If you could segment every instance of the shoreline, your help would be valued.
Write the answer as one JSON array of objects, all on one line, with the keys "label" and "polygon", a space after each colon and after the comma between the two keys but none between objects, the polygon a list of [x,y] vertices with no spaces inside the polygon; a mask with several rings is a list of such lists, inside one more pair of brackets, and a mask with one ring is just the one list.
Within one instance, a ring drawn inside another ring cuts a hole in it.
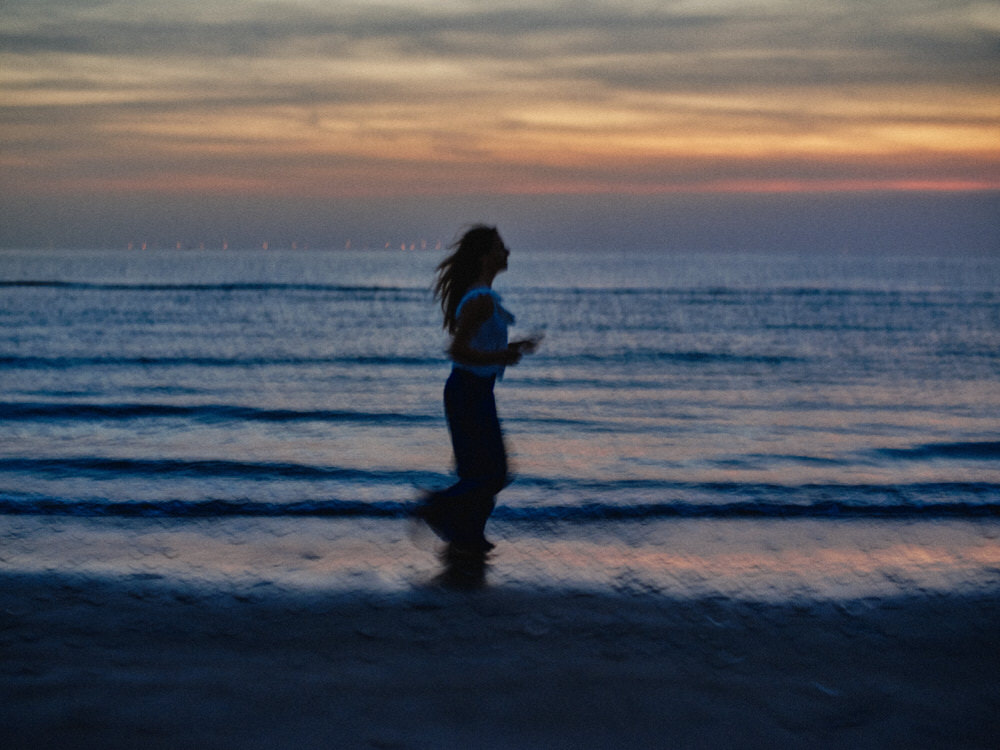
[{"label": "shoreline", "polygon": [[1000,736],[1000,591],[836,600],[748,601],[719,595],[680,597],[500,585],[463,593],[426,585],[396,593],[191,585],[165,578],[0,572],[0,721],[7,748],[312,748],[583,748],[640,747],[987,748]]},{"label": "shoreline", "polygon": [[[657,522],[538,526],[491,521],[487,535],[499,546],[490,556],[486,581],[490,586],[533,590],[578,589],[690,599],[710,596],[771,601],[843,599],[1000,591],[1000,523],[984,520],[913,522],[890,520],[871,522],[796,519],[730,520],[670,519]],[[395,519],[234,518],[197,520],[58,518],[0,517],[0,573],[37,572],[129,580],[169,580],[221,590],[237,589],[253,593],[261,586],[309,592],[377,591],[387,595],[419,589],[440,572],[440,542],[422,525]]]}]

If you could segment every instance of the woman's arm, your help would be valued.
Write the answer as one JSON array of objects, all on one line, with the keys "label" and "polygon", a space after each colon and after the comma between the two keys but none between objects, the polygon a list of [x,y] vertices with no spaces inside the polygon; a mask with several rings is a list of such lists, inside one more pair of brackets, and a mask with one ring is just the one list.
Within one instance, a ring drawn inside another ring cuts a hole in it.
[{"label": "woman's arm", "polygon": [[471,347],[471,340],[479,329],[494,313],[494,300],[488,294],[482,294],[471,299],[463,305],[458,318],[456,330],[448,353],[455,361],[469,365],[494,365],[509,366],[517,364],[526,350],[523,342],[514,342],[508,345],[506,349],[498,351],[483,351]]}]

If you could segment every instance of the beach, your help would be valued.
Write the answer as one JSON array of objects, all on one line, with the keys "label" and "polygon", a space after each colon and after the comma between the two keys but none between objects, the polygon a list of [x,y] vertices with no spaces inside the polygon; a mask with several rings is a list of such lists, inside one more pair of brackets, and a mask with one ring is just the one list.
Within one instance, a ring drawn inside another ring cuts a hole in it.
[{"label": "beach", "polygon": [[700,748],[993,748],[1000,734],[1000,597],[995,588],[962,594],[933,592],[879,596],[761,601],[717,594],[684,596],[578,587],[536,587],[488,582],[478,591],[453,590],[433,578],[395,591],[194,581],[148,573],[105,575],[67,571],[5,572],[0,575],[0,720],[7,750],[114,748]]},{"label": "beach", "polygon": [[934,256],[646,253],[613,247],[572,254],[520,248],[498,291],[518,320],[515,336],[545,329],[545,346],[507,373],[496,394],[516,479],[501,494],[486,533],[497,546],[482,577],[443,577],[436,543],[406,521],[422,492],[452,483],[452,454],[440,396],[449,369],[440,315],[428,288],[440,254],[354,251],[3,251],[4,325],[0,332],[0,750],[423,748],[996,748],[1000,734],[1000,466],[997,260],[943,252]]}]

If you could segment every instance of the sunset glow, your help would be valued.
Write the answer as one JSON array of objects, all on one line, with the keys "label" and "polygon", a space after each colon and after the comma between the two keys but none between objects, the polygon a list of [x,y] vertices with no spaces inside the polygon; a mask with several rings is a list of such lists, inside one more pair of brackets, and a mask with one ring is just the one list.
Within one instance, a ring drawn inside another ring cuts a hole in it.
[{"label": "sunset glow", "polygon": [[23,201],[117,194],[342,197],[490,195],[830,192],[869,190],[987,191],[1000,189],[1000,101],[996,73],[1000,10],[991,4],[955,0],[888,3],[768,2],[752,9],[726,2],[465,3],[250,2],[170,0],[138,11],[132,3],[46,1],[5,3],[0,68],[3,193]]}]

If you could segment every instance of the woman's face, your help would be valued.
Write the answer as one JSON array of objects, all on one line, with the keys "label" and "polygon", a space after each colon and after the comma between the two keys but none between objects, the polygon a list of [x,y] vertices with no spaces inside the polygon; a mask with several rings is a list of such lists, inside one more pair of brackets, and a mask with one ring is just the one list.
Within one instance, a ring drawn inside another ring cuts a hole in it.
[{"label": "woman's face", "polygon": [[492,246],[488,252],[484,255],[482,260],[484,271],[495,274],[507,269],[508,259],[510,252],[498,234]]}]

